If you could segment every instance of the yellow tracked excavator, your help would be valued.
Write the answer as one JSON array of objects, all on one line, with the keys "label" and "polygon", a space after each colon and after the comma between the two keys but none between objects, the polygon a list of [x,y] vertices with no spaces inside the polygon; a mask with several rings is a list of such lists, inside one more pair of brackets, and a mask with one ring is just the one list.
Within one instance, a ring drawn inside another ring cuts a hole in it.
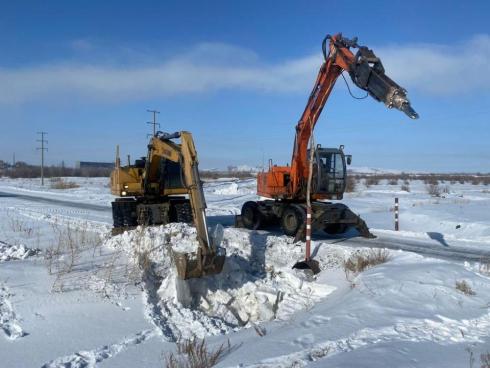
[{"label": "yellow tracked excavator", "polygon": [[[199,243],[197,254],[191,253],[173,253],[178,275],[183,280],[221,273],[225,259],[225,250],[219,246],[219,236],[210,237],[208,231],[205,212],[206,204],[198,169],[198,163],[197,154],[191,133],[184,131],[171,134],[158,132],[149,141],[147,156],[135,161],[133,165],[121,166],[118,148],[116,155],[116,165],[111,175],[111,193],[119,197],[112,203],[113,219],[114,223],[113,234],[117,234],[140,225],[145,226],[166,224],[172,222],[181,222],[194,223],[197,230],[197,239]],[[180,138],[180,143],[173,141]]]}]

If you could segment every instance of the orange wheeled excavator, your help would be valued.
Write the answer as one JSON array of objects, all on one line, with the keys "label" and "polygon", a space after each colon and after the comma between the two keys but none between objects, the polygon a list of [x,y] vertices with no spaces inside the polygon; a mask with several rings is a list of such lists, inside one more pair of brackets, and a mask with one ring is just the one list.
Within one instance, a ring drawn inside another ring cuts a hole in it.
[{"label": "orange wheeled excavator", "polygon": [[[344,204],[325,201],[342,199],[346,186],[347,175],[346,164],[350,164],[352,156],[344,154],[343,147],[335,148],[322,148],[320,144],[314,147],[314,153],[310,152],[308,146],[316,123],[338,78],[346,70],[355,85],[364,90],[376,100],[382,102],[389,108],[395,108],[402,111],[412,119],[418,118],[418,114],[413,110],[407,97],[407,92],[385,74],[384,68],[379,58],[367,47],[358,45],[357,38],[351,39],[345,38],[340,33],[333,36],[327,35],[323,41],[322,48],[324,59],[305,109],[297,125],[291,165],[283,166],[269,165],[269,171],[257,174],[257,194],[270,199],[258,201],[249,201],[243,204],[239,220],[246,228],[253,229],[263,228],[269,224],[280,222],[282,228],[285,234],[293,236],[298,240],[304,238],[306,218],[306,198],[310,161],[309,156],[313,157],[310,189],[311,211],[311,229],[321,229],[330,234],[342,233],[353,225],[363,237],[373,237],[364,221]],[[350,49],[357,49],[356,55]]]}]

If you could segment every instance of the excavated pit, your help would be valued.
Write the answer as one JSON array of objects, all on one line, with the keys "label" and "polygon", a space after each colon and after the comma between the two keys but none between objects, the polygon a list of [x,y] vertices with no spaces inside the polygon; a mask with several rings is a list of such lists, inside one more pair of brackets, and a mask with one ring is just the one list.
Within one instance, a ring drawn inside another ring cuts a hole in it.
[{"label": "excavated pit", "polygon": [[[194,335],[199,337],[224,333],[261,322],[275,320],[287,320],[296,312],[310,307],[333,291],[333,287],[307,278],[303,272],[290,269],[295,261],[301,258],[301,248],[294,245],[291,238],[284,236],[275,236],[262,232],[252,232],[231,228],[225,230],[222,246],[227,250],[227,256],[222,273],[198,279],[180,280],[172,262],[171,251],[195,252],[198,245],[194,228],[184,224],[173,223],[164,226],[133,230],[110,239],[111,246],[123,247],[131,259],[144,259],[143,275],[147,309],[153,320],[157,317],[159,325],[165,325],[172,331],[172,335],[183,337]],[[332,254],[330,258],[322,260],[322,267],[339,266],[343,260],[344,254]]]}]

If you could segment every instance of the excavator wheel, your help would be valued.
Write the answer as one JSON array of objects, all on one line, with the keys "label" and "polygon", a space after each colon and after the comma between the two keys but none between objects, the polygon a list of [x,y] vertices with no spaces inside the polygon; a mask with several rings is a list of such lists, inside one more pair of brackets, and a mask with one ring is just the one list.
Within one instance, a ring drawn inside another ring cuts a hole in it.
[{"label": "excavator wheel", "polygon": [[325,226],[324,230],[327,234],[332,235],[345,233],[348,229],[349,226],[345,224],[341,224],[337,223],[338,224],[329,224]]},{"label": "excavator wheel", "polygon": [[122,228],[135,226],[137,225],[136,208],[136,202],[129,200],[123,200],[117,201],[112,202],[112,208],[114,224],[114,228]]},{"label": "excavator wheel", "polygon": [[172,213],[171,217],[173,222],[189,223],[193,223],[193,219],[192,210],[191,206],[189,202],[183,202],[179,203],[176,203],[172,205]]},{"label": "excavator wheel", "polygon": [[263,217],[260,211],[256,202],[249,201],[244,203],[242,207],[241,213],[241,217],[243,224],[247,229],[254,230],[258,229],[261,225],[263,221]]},{"label": "excavator wheel", "polygon": [[285,235],[291,236],[295,236],[301,226],[305,221],[305,214],[302,209],[295,206],[288,206],[284,211],[281,218],[281,226]]}]

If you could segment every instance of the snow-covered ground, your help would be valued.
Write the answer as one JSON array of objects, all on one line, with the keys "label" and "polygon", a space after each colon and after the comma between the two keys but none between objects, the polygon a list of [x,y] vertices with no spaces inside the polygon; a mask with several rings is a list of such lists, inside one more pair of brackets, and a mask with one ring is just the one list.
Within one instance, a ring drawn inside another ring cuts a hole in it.
[{"label": "snow-covered ground", "polygon": [[[0,178],[0,367],[165,367],[165,354],[176,350],[175,340],[194,336],[205,338],[212,349],[230,341],[231,346],[217,367],[464,367],[479,366],[480,354],[490,350],[490,187],[467,184],[448,184],[448,191],[438,198],[429,196],[423,182],[410,182],[410,193],[383,182],[368,188],[361,184],[343,200],[354,211],[361,214],[378,238],[373,240],[355,238],[353,233],[334,237],[317,233],[313,243],[315,256],[323,270],[315,279],[290,268],[302,256],[304,244],[296,244],[276,229],[266,232],[232,228],[235,216],[245,201],[255,199],[255,180],[226,179],[206,182],[205,188],[210,226],[220,223],[225,226],[223,246],[227,249],[227,259],[223,273],[215,277],[192,281],[187,286],[196,292],[187,307],[177,303],[175,273],[169,254],[171,250],[193,247],[195,229],[182,224],[135,230],[110,238],[112,197],[105,178],[71,178],[80,188],[60,190],[40,186],[38,179],[13,180]],[[389,261],[358,274],[344,273],[343,261],[353,254],[368,252],[367,246],[389,248]],[[400,198],[400,232],[394,232],[394,197]],[[456,289],[456,283],[465,280],[475,294],[466,294]]]}]

